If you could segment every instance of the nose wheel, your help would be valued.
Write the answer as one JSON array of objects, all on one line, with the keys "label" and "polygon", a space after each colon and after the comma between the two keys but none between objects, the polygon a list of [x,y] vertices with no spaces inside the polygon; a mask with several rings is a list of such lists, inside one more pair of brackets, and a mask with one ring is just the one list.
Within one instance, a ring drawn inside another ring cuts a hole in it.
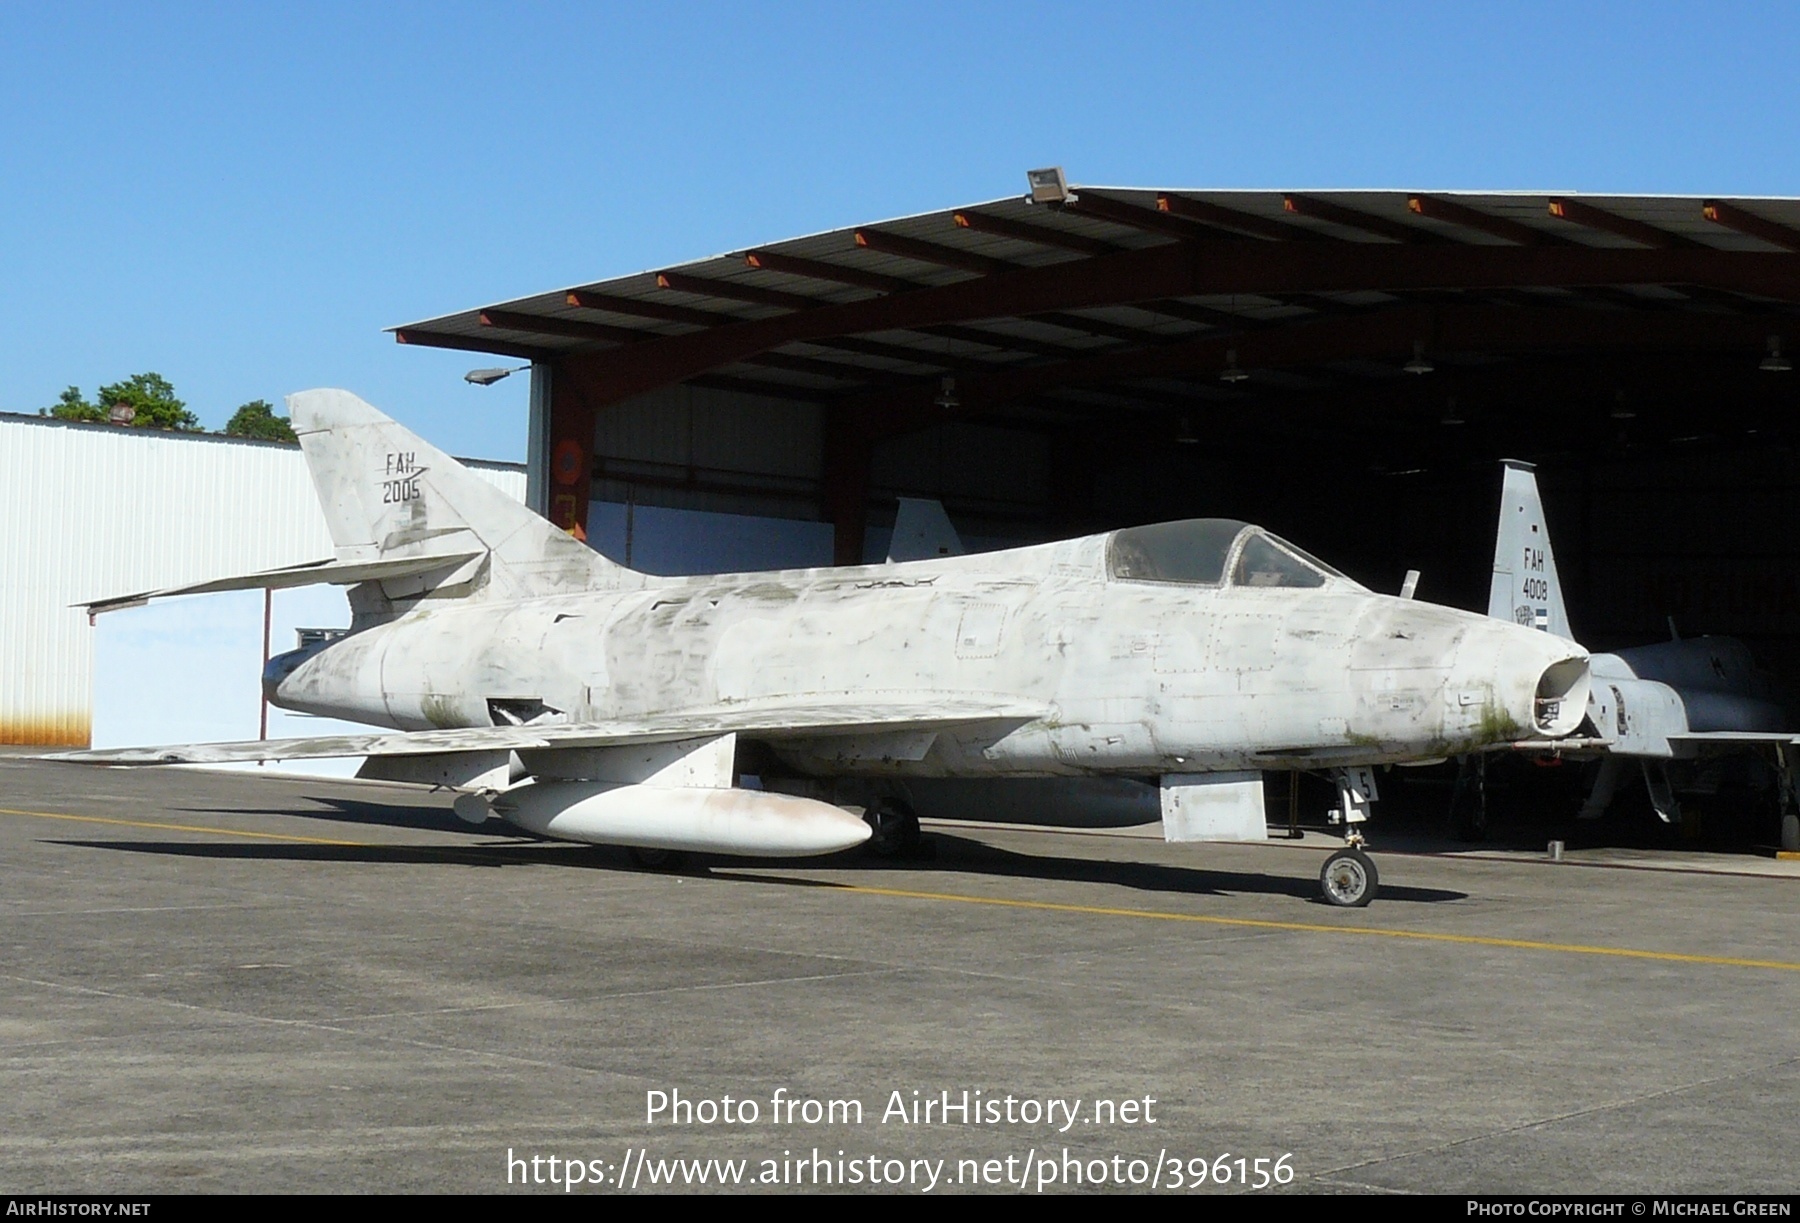
[{"label": "nose wheel", "polygon": [[1326,861],[1320,873],[1321,892],[1326,902],[1336,907],[1362,907],[1368,905],[1379,891],[1379,878],[1375,863],[1359,848],[1352,847],[1335,852]]}]

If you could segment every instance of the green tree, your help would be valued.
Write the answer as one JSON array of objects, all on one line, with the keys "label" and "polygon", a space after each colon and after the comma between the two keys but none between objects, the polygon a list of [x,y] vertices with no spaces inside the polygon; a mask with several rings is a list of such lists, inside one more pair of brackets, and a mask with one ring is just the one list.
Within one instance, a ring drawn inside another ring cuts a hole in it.
[{"label": "green tree", "polygon": [[123,381],[100,387],[96,397],[96,404],[104,419],[113,406],[122,403],[127,404],[135,410],[132,426],[190,431],[200,429],[200,421],[174,393],[172,385],[158,373],[149,372],[133,375]]},{"label": "green tree", "polygon": [[296,442],[297,438],[287,417],[275,416],[273,407],[266,400],[258,399],[242,404],[231,417],[224,430],[227,435],[277,441]]},{"label": "green tree", "polygon": [[46,411],[48,415],[62,420],[106,422],[107,418],[106,410],[84,400],[78,387],[70,386],[59,397],[58,402]]}]

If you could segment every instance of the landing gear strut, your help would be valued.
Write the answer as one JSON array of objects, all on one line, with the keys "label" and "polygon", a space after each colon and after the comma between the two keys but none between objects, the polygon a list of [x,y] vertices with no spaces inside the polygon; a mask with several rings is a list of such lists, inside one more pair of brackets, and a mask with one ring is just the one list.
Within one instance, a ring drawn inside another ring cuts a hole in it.
[{"label": "landing gear strut", "polygon": [[1374,863],[1366,853],[1359,825],[1368,819],[1371,807],[1377,796],[1372,770],[1365,766],[1332,770],[1339,791],[1339,806],[1331,814],[1331,823],[1344,823],[1346,848],[1334,853],[1326,860],[1320,875],[1321,894],[1327,903],[1340,907],[1362,907],[1370,903],[1379,891],[1379,875]]},{"label": "landing gear strut", "polygon": [[1453,833],[1459,841],[1472,843],[1485,840],[1488,828],[1486,778],[1486,756],[1478,753],[1458,757],[1456,777],[1451,799],[1450,814]]}]

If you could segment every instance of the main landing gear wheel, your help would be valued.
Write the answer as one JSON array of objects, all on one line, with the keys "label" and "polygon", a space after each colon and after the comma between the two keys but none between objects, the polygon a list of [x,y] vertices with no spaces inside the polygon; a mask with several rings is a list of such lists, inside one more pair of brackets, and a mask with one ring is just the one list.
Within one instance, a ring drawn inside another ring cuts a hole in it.
[{"label": "main landing gear wheel", "polygon": [[888,859],[915,855],[920,852],[923,840],[918,818],[904,803],[894,799],[881,799],[866,809],[863,819],[871,826],[872,834],[867,844],[869,851],[877,857]]},{"label": "main landing gear wheel", "polygon": [[1341,907],[1362,907],[1368,905],[1379,890],[1379,877],[1375,864],[1364,852],[1356,848],[1347,848],[1331,855],[1326,861],[1320,875],[1321,892],[1327,903]]}]

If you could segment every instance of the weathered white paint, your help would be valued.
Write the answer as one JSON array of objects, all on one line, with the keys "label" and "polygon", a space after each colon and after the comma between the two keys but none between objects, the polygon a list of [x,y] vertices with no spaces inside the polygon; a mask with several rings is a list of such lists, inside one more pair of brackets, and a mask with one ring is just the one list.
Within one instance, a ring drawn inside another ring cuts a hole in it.
[{"label": "weathered white paint", "polygon": [[[181,760],[512,749],[537,756],[542,775],[570,777],[571,748],[595,752],[586,778],[599,782],[605,761],[649,743],[733,735],[769,746],[791,769],[820,778],[1159,777],[1192,786],[1194,774],[1350,766],[1434,758],[1575,730],[1587,704],[1585,652],[1558,638],[1472,614],[1371,593],[1244,524],[1197,523],[1175,528],[1178,546],[1196,531],[1218,540],[1216,577],[1178,580],[1112,557],[1151,546],[1141,533],[1116,533],[994,553],[861,567],[657,579],[611,563],[468,477],[453,461],[346,392],[312,392],[289,399],[341,562],[486,551],[475,569],[355,587],[356,632],[320,651],[276,659],[266,680],[280,705],[407,732],[283,745],[223,745],[104,754],[113,761]],[[576,792],[540,788],[530,818],[558,828],[543,796]],[[1241,791],[1227,832],[1236,838],[1249,827]],[[639,819],[653,800],[607,799]],[[586,790],[570,801],[598,812]]]}]

